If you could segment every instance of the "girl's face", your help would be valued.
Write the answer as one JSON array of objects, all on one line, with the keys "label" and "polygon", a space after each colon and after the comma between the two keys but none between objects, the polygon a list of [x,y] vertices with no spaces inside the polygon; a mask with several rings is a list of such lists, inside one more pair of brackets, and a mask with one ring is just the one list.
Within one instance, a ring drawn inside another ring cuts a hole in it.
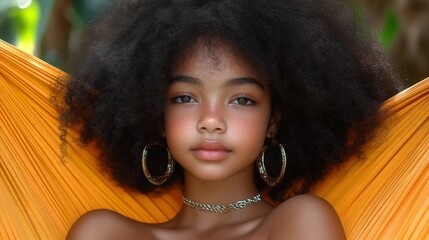
[{"label": "girl's face", "polygon": [[220,45],[215,49],[209,49],[198,44],[191,52],[177,62],[171,73],[171,84],[167,92],[164,119],[165,135],[169,149],[176,161],[182,165],[186,172],[191,174],[200,179],[212,181],[225,179],[244,171],[253,171],[253,163],[259,154],[265,139],[275,132],[275,123],[270,121],[271,111],[270,94],[267,82],[252,70],[251,66],[237,57],[229,50],[228,46]]}]

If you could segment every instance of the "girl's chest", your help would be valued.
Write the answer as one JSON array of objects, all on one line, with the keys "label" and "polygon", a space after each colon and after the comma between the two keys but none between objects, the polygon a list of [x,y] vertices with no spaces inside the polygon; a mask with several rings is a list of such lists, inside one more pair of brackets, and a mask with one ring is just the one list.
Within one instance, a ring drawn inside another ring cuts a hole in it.
[{"label": "girl's chest", "polygon": [[206,231],[198,231],[190,228],[174,229],[176,228],[169,229],[153,227],[143,229],[136,237],[128,236],[133,238],[127,238],[127,239],[144,240],[163,240],[167,239],[184,240],[260,240],[269,239],[270,231],[269,226],[265,225],[262,219],[231,226],[225,226]]}]

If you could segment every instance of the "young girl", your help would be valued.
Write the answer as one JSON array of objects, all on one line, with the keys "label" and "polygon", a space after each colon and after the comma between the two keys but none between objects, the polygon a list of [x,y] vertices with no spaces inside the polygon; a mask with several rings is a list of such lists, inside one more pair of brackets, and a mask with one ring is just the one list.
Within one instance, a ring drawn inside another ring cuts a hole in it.
[{"label": "young girl", "polygon": [[325,200],[305,193],[330,170],[352,154],[359,154],[360,147],[371,137],[383,114],[379,110],[380,103],[397,91],[396,80],[382,53],[371,40],[362,34],[365,30],[340,6],[324,2],[298,1],[226,0],[220,1],[155,0],[151,1],[135,1],[117,6],[102,20],[91,27],[85,34],[81,48],[72,61],[65,97],[66,106],[60,118],[66,126],[79,128],[82,143],[95,142],[101,151],[100,163],[121,186],[145,193],[155,193],[172,186],[183,186],[184,205],[174,218],[165,223],[155,224],[142,223],[108,210],[91,211],[78,219],[69,232],[69,239],[345,239],[345,234],[334,209]]}]

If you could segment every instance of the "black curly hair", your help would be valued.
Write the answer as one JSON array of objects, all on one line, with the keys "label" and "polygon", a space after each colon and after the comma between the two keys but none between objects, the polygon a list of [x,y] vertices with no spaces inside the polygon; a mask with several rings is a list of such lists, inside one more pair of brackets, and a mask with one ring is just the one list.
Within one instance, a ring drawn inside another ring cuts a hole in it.
[{"label": "black curly hair", "polygon": [[61,111],[62,126],[78,128],[82,144],[95,142],[101,151],[101,164],[121,186],[145,193],[149,193],[182,181],[183,170],[179,166],[170,180],[162,186],[154,186],[144,177],[141,166],[141,154],[144,146],[161,135],[163,128],[163,116],[165,92],[169,85],[171,69],[198,39],[209,45],[218,40],[226,43],[253,66],[255,70],[267,77],[271,90],[273,107],[280,111],[282,117],[276,138],[287,148],[288,162],[285,178],[280,184],[270,189],[256,175],[255,180],[260,190],[267,190],[272,201],[279,202],[295,194],[305,192],[334,166],[343,163],[348,155],[359,153],[362,145],[373,137],[374,130],[380,123],[380,104],[399,90],[398,77],[393,72],[383,52],[374,41],[368,30],[353,19],[353,13],[336,1],[284,0],[141,0],[116,3],[104,18],[92,24],[85,32],[80,49],[74,56],[68,69],[70,76],[60,81],[65,91],[65,105]]}]

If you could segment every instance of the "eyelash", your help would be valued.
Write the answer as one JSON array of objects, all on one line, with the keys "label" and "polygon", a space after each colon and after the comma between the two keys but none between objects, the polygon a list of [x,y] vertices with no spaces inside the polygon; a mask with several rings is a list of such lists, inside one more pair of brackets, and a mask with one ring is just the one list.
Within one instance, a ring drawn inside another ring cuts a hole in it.
[{"label": "eyelash", "polygon": [[[255,101],[250,98],[243,96],[238,96],[230,102],[230,103],[242,106],[250,106],[255,104]],[[189,95],[185,94],[173,98],[172,101],[174,103],[184,104],[191,103],[195,103],[198,101],[193,97]],[[243,100],[247,102],[243,104],[241,103],[238,102]]]},{"label": "eyelash", "polygon": [[[231,103],[243,106],[250,106],[255,104],[255,101],[247,97],[242,96],[238,96],[240,97],[235,98]],[[244,104],[240,104],[238,101],[240,100],[244,100],[247,102]]]},{"label": "eyelash", "polygon": [[[189,95],[185,94],[183,95],[181,95],[173,98],[172,101],[174,103],[184,104],[189,103],[193,103],[197,102],[195,98]],[[182,101],[186,98],[189,98],[188,101]]]}]

